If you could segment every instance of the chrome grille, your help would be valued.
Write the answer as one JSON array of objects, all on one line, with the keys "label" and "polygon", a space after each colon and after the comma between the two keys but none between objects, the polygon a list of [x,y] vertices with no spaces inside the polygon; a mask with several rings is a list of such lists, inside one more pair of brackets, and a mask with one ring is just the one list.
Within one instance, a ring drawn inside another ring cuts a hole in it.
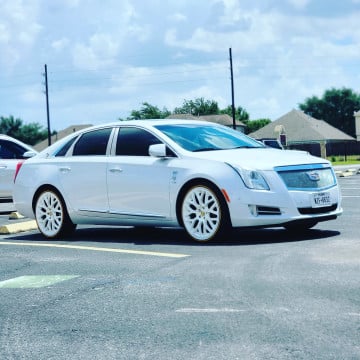
[{"label": "chrome grille", "polygon": [[300,167],[292,166],[282,168],[280,167],[275,169],[286,185],[288,189],[297,190],[318,190],[322,189],[329,188],[336,185],[336,178],[332,168],[328,167],[319,167],[317,168],[313,166],[306,167],[302,166]]}]

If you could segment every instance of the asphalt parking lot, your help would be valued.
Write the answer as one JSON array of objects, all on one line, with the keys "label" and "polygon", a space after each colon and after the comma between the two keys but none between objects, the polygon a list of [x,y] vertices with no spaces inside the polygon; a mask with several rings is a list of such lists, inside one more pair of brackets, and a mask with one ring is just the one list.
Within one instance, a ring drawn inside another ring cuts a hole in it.
[{"label": "asphalt parking lot", "polygon": [[[338,178],[343,194],[344,214],[334,221],[321,223],[305,234],[290,234],[281,228],[236,232],[235,236],[218,243],[200,244],[188,241],[181,230],[156,229],[139,231],[133,229],[81,226],[71,238],[60,241],[46,241],[36,230],[0,235],[0,359],[68,359],[70,353],[72,359],[180,359],[208,360],[263,359],[360,359],[359,337],[360,303],[360,245],[358,228],[360,208],[360,175],[347,174]],[[1,215],[3,224],[24,222],[28,219],[9,220],[7,215]]]}]

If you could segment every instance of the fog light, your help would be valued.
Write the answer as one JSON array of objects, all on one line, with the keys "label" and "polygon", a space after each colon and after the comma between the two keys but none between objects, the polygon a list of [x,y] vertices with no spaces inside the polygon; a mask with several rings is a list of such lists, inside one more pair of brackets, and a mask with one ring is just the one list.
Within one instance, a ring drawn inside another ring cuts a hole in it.
[{"label": "fog light", "polygon": [[258,216],[258,212],[257,207],[256,205],[248,205],[250,213],[252,214],[250,215],[257,216]]}]

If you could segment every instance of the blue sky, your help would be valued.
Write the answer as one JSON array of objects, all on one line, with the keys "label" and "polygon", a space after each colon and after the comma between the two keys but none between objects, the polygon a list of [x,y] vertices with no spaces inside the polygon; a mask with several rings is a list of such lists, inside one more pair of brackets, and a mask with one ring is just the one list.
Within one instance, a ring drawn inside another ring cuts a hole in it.
[{"label": "blue sky", "polygon": [[37,122],[46,127],[46,107],[43,80],[44,64],[48,65],[51,128],[56,131],[75,124],[97,124],[116,120],[129,115],[132,109],[139,109],[145,101],[162,108],[166,107],[171,110],[182,105],[183,101],[200,97],[217,101],[220,107],[224,108],[231,103],[229,59],[229,48],[232,47],[235,90],[235,105],[245,107],[252,119],[265,118],[276,119],[292,109],[312,95],[321,96],[326,89],[333,87],[349,87],[360,93],[360,0],[167,0],[0,0],[0,116],[20,117],[25,123]]}]

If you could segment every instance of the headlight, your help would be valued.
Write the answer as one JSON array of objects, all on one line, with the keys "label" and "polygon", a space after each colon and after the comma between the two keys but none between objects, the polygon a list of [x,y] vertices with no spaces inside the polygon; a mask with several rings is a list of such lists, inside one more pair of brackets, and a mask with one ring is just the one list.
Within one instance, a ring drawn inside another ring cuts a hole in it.
[{"label": "headlight", "polygon": [[264,177],[257,171],[253,170],[235,168],[241,177],[244,183],[247,187],[251,189],[262,190],[270,190],[270,188]]}]

